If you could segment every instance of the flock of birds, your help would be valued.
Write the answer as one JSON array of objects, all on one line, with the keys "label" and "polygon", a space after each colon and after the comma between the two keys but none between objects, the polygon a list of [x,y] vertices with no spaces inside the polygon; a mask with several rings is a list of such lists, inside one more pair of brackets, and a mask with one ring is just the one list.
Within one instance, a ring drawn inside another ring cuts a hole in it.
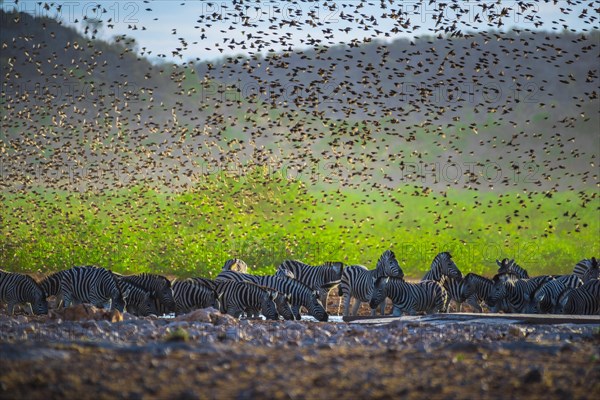
[{"label": "flock of birds", "polygon": [[[515,191],[517,197],[501,195],[488,202],[475,201],[472,212],[485,213],[487,208],[506,209],[506,222],[525,228],[529,216],[522,209],[538,210],[559,190],[580,190],[577,203],[564,214],[547,215],[551,228],[566,220],[574,233],[591,228],[578,210],[597,205],[597,194],[586,190],[597,186],[598,55],[598,6],[594,1],[544,2],[544,12],[555,10],[564,16],[553,21],[545,21],[538,2],[385,1],[377,2],[311,2],[316,10],[295,18],[269,14],[252,21],[245,17],[258,2],[233,1],[225,12],[198,13],[197,38],[178,37],[179,45],[172,50],[173,57],[189,56],[189,46],[216,33],[223,38],[216,46],[220,52],[239,51],[243,54],[212,61],[200,58],[183,63],[149,62],[150,50],[122,34],[109,43],[94,39],[98,29],[114,29],[117,22],[108,18],[83,36],[52,18],[35,18],[25,13],[2,11],[2,107],[0,153],[0,189],[25,196],[40,185],[51,194],[93,189],[112,196],[112,190],[140,186],[185,190],[216,171],[226,171],[231,164],[296,169],[317,192],[324,188],[330,205],[347,189],[360,190],[362,203],[376,190],[400,210],[387,218],[396,224],[404,206],[389,194],[404,183],[415,184],[415,195],[439,194],[436,205],[417,214],[453,229],[448,219],[456,205],[447,189]],[[349,267],[337,278],[348,314],[352,297],[371,303],[370,286],[372,273]],[[523,285],[510,274],[482,286],[512,290]],[[439,165],[462,165],[464,174],[453,179],[439,178]],[[401,35],[419,32],[422,16],[433,19],[432,27],[422,37],[400,40]],[[399,286],[399,274],[373,280],[376,289]],[[283,204],[283,211],[266,216],[262,224],[282,224],[290,204]],[[489,165],[501,166],[500,179],[491,181],[483,173]],[[16,235],[31,223],[26,217],[5,229]],[[516,15],[530,25],[502,32]],[[375,233],[349,229],[347,243]],[[359,31],[363,38],[339,43],[339,34]],[[297,48],[288,30],[302,33],[304,50]],[[42,196],[37,209],[53,211],[53,202]],[[208,226],[216,232],[225,231],[229,219]],[[39,2],[40,7],[60,13],[60,4]],[[100,5],[93,10],[101,19],[112,11]],[[378,18],[366,11],[365,5],[383,8]],[[351,211],[343,216],[357,225],[373,221],[358,221]],[[496,229],[493,224],[473,228],[475,240],[482,229]],[[22,208],[6,204],[7,212],[18,216]],[[340,25],[321,17],[335,11]],[[575,29],[564,19],[575,17],[581,26]],[[152,203],[145,205],[147,214],[159,214]],[[528,230],[546,237],[546,226]],[[173,290],[192,284],[188,281],[177,281]],[[423,170],[407,173],[415,165],[426,165]],[[142,23],[129,26],[132,31],[145,29]],[[293,9],[309,10],[301,0]],[[355,290],[351,278],[365,284]],[[504,303],[484,297],[496,307]],[[226,199],[236,198],[239,193],[227,193]],[[179,36],[175,27],[165,33]],[[130,293],[145,296],[132,286]],[[276,45],[283,50],[266,53]],[[257,212],[250,207],[235,211]],[[442,284],[450,286],[451,275]],[[234,40],[233,32],[244,35]],[[472,92],[479,86],[485,93]]]},{"label": "flock of birds", "polygon": [[[428,272],[420,282],[407,282],[392,250],[385,250],[372,271],[361,265],[344,266],[341,262],[329,262],[315,267],[295,260],[287,260],[280,264],[273,275],[248,275],[246,263],[239,259],[229,259],[216,279],[197,277],[172,281],[163,276],[153,274],[123,275],[95,266],[77,266],[51,274],[38,281],[26,274],[0,271],[0,303],[8,303],[8,314],[13,315],[17,305],[24,305],[30,314],[48,314],[48,298],[53,297],[57,308],[86,303],[99,307],[126,311],[138,316],[159,315],[170,313],[182,314],[198,309],[212,307],[235,317],[257,318],[261,315],[268,319],[300,320],[303,310],[319,321],[328,321],[327,299],[329,292],[336,287],[344,302],[344,315],[355,314],[361,303],[367,300],[374,316],[377,307],[384,315],[386,299],[390,298],[394,317],[405,314],[449,312],[451,302],[456,302],[459,310],[464,302],[480,312],[484,306],[492,312],[519,313],[550,313],[600,315],[600,268],[597,258],[585,259],[576,264],[573,273],[564,275],[544,275],[532,277],[512,260],[498,261],[498,273],[491,279],[472,273],[463,276],[448,252],[439,253],[434,259]],[[350,301],[355,298],[355,308],[350,312]]]}]

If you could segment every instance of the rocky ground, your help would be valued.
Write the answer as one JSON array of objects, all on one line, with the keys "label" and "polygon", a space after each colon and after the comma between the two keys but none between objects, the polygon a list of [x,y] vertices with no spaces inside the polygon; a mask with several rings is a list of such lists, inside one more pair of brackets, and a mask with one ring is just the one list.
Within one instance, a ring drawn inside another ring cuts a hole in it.
[{"label": "rocky ground", "polygon": [[10,317],[0,310],[0,398],[22,399],[75,398],[240,398],[387,398],[394,397],[423,398],[509,398],[513,397],[554,398],[595,398],[600,392],[600,327],[592,325],[520,325],[505,323],[432,323],[415,320],[368,325],[358,323],[295,321],[239,321],[213,310],[202,310],[172,319],[123,316],[83,307],[81,309],[38,317],[19,315]]}]

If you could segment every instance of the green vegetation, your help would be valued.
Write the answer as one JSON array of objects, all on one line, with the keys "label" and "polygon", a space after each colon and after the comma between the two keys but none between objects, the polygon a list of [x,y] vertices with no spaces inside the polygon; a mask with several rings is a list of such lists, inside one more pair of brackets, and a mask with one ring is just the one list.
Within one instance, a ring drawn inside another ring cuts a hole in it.
[{"label": "green vegetation", "polygon": [[193,189],[180,193],[142,187],[99,192],[73,192],[39,189],[21,193],[5,193],[1,195],[2,206],[1,266],[10,270],[47,272],[82,264],[97,264],[122,273],[155,272],[178,276],[214,276],[228,257],[241,257],[252,267],[254,273],[272,273],[274,267],[284,259],[293,258],[316,264],[329,260],[341,260],[348,264],[361,263],[372,269],[379,255],[388,247],[394,250],[407,276],[418,277],[428,268],[433,257],[439,251],[451,251],[462,272],[494,274],[496,258],[511,257],[535,274],[568,272],[579,259],[597,254],[600,223],[597,217],[600,203],[596,192],[538,194],[450,191],[442,195],[406,186],[398,190],[364,192],[354,191],[315,191],[298,180],[283,179],[282,172],[256,168],[243,177],[223,173],[203,176]]}]

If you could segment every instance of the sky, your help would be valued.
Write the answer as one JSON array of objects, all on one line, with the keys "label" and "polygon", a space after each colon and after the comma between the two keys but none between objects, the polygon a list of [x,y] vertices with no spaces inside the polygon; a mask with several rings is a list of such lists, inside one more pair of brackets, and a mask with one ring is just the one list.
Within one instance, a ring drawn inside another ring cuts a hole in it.
[{"label": "sky", "polygon": [[[359,1],[247,1],[237,10],[234,1],[76,1],[59,1],[51,2],[6,0],[0,2],[0,8],[9,11],[16,9],[33,15],[52,17],[84,32],[84,19],[97,19],[103,21],[96,38],[110,40],[115,36],[126,35],[135,39],[141,54],[155,61],[181,62],[215,60],[226,56],[264,54],[269,51],[280,51],[290,48],[309,48],[315,44],[328,46],[355,40],[375,39],[389,41],[400,38],[412,38],[426,35],[435,36],[441,32],[435,31],[437,15],[443,13],[449,24],[457,19],[458,11],[449,7],[441,8],[444,2],[436,2],[412,0],[363,2]],[[566,27],[577,32],[585,32],[598,27],[599,1],[583,1],[576,4],[565,1],[448,1],[448,5],[456,2],[464,12],[457,27],[463,32],[490,29],[537,29],[560,32]],[[503,26],[488,23],[486,15],[504,11]],[[410,18],[410,28],[401,26]],[[399,14],[400,20],[390,17]],[[527,2],[530,7],[519,6]]]}]

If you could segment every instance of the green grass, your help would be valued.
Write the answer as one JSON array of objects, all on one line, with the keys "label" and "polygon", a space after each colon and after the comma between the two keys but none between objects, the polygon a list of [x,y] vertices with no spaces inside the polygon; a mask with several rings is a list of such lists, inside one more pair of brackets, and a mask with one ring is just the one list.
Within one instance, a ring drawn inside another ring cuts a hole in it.
[{"label": "green grass", "polygon": [[0,262],[1,268],[15,271],[46,272],[82,264],[97,264],[122,273],[156,272],[177,276],[214,276],[227,258],[238,257],[244,259],[256,273],[270,273],[284,259],[293,258],[316,264],[329,260],[340,260],[347,264],[363,264],[372,269],[379,255],[387,248],[394,250],[407,277],[421,277],[438,251],[451,251],[461,271],[492,275],[496,269],[495,258],[512,257],[533,274],[569,272],[577,261],[598,254],[599,219],[598,214],[600,203],[595,191],[555,193],[550,197],[540,194],[527,196],[522,193],[480,193],[469,191],[448,191],[445,196],[433,193],[426,194],[409,186],[387,191],[317,191],[301,182],[282,179],[279,173],[257,169],[246,178],[218,175],[208,176],[192,190],[176,193],[141,187],[95,193],[83,193],[40,189],[23,194],[5,193],[0,195],[2,228]]}]

